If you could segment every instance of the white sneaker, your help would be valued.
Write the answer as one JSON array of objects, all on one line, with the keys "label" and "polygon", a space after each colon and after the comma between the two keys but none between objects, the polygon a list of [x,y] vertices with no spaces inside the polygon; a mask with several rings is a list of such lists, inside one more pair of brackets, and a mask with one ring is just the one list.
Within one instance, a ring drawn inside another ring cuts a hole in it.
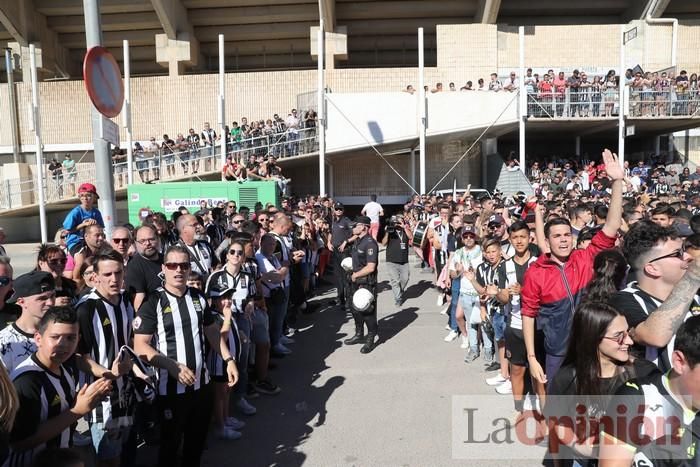
[{"label": "white sneaker", "polygon": [[448,324],[446,325],[445,326],[445,330],[451,331],[452,329],[450,325]]},{"label": "white sneaker", "polygon": [[243,397],[238,401],[237,406],[241,411],[244,415],[251,416],[256,414],[257,413],[257,409],[252,405],[244,398]]},{"label": "white sneaker", "polygon": [[451,305],[452,304],[448,303],[447,304],[442,310],[441,308],[440,314],[445,315],[447,315],[449,311]]},{"label": "white sneaker", "polygon": [[239,439],[243,436],[240,432],[233,429],[229,427],[225,427],[224,429],[217,432],[217,436],[219,439],[230,440],[235,440]]},{"label": "white sneaker", "polygon": [[436,302],[437,306],[441,306],[445,303],[445,299],[444,294],[443,295],[442,293],[438,295],[437,300]]},{"label": "white sneaker", "polygon": [[503,383],[499,385],[495,388],[495,391],[499,394],[505,395],[513,393],[511,381],[509,380],[508,380]]},{"label": "white sneaker", "polygon": [[286,347],[280,342],[275,346],[272,349],[273,352],[286,355],[291,353],[291,350]]},{"label": "white sneaker", "polygon": [[294,344],[295,342],[295,340],[291,338],[286,336],[282,336],[279,342],[284,345]]},{"label": "white sneaker", "polygon": [[450,332],[448,334],[444,339],[445,342],[451,342],[455,340],[459,335],[459,333],[454,331],[455,330],[450,330]]},{"label": "white sneaker", "polygon": [[469,347],[469,341],[467,336],[462,336],[461,338],[462,342],[460,346],[461,349],[468,349]]},{"label": "white sneaker", "polygon": [[245,422],[241,421],[234,417],[226,417],[225,422],[225,426],[233,430],[239,430],[246,426]]},{"label": "white sneaker", "polygon": [[508,379],[504,378],[499,372],[496,376],[489,378],[486,379],[486,384],[490,386],[497,386],[502,384],[508,381]]}]

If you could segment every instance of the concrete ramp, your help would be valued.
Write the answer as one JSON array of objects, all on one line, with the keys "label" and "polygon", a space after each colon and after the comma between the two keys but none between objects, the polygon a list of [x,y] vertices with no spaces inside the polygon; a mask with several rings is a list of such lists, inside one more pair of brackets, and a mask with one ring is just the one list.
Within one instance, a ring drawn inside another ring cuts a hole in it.
[{"label": "concrete ramp", "polygon": [[[417,139],[419,135],[419,99],[417,94],[412,95],[404,92],[393,93],[332,93],[327,95],[327,124],[326,141],[328,153],[340,152],[367,147],[371,145],[377,146]],[[500,126],[517,123],[518,98],[516,93],[504,92],[444,92],[427,95],[427,137],[455,133],[462,133],[494,126]]]}]

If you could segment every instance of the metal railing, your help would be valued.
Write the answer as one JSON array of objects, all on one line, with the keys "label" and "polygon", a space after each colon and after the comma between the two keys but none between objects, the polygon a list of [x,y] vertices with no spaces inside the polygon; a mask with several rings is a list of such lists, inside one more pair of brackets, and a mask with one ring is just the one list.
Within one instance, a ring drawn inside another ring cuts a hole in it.
[{"label": "metal railing", "polygon": [[678,92],[674,89],[662,90],[647,90],[636,88],[629,88],[629,117],[680,117],[684,116],[691,117],[696,117],[700,116],[700,93],[696,90],[686,90],[683,92]]},{"label": "metal railing", "polygon": [[619,111],[619,93],[617,88],[606,88],[598,86],[577,90],[567,89],[563,92],[551,91],[527,92],[527,116],[535,118],[596,118],[617,116]]},{"label": "metal railing", "polygon": [[[220,172],[222,168],[221,163],[221,146],[209,146],[191,147],[180,151],[166,152],[134,152],[133,180],[135,184],[165,181]],[[245,164],[251,156],[264,157],[272,155],[278,158],[284,158],[309,154],[317,151],[318,147],[315,128],[306,128],[293,131],[287,131],[228,142],[227,153],[238,162]],[[60,175],[55,175],[45,169],[44,182],[46,203],[56,202],[75,197],[80,184],[87,182],[96,183],[95,163],[80,163],[70,172],[63,170]],[[0,184],[0,210],[13,209],[38,203],[38,193],[35,176],[30,179],[5,179]],[[121,159],[113,164],[114,189],[126,188],[128,179],[128,169],[126,161]]]}]

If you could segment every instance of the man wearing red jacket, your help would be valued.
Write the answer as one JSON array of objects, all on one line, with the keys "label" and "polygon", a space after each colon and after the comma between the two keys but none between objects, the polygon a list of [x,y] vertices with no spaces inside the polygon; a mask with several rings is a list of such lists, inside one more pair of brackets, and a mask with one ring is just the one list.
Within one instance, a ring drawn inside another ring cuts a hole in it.
[{"label": "man wearing red jacket", "polygon": [[[544,227],[545,242],[550,252],[543,255],[528,269],[521,294],[523,330],[530,372],[539,381],[543,383],[553,379],[565,355],[574,311],[593,276],[593,259],[600,251],[614,247],[618,230],[621,226],[622,204],[622,184],[624,172],[616,156],[607,149],[602,154],[604,163],[611,181],[611,199],[606,221],[601,231],[596,234],[587,248],[582,250],[575,250],[571,226],[566,218],[552,218]],[[546,356],[546,372],[535,357],[535,317],[544,333],[544,348]],[[537,215],[542,216],[538,209]]]}]

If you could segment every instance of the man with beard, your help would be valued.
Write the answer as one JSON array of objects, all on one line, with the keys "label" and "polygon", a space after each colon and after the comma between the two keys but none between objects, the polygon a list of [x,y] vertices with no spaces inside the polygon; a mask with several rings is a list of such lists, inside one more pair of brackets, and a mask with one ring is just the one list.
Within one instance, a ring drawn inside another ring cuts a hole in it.
[{"label": "man with beard", "polygon": [[177,220],[177,228],[180,237],[178,244],[182,246],[190,253],[191,267],[191,271],[201,275],[205,283],[208,276],[211,272],[218,262],[209,244],[205,241],[201,240],[203,230],[203,226],[198,222],[195,216],[188,214],[180,216]]},{"label": "man with beard", "polygon": [[133,255],[128,264],[128,269],[129,273],[126,277],[125,283],[125,287],[134,305],[134,309],[137,310],[149,295],[163,285],[160,274],[163,261],[160,251],[160,241],[154,227],[147,224],[136,229],[135,233],[137,253]]}]

